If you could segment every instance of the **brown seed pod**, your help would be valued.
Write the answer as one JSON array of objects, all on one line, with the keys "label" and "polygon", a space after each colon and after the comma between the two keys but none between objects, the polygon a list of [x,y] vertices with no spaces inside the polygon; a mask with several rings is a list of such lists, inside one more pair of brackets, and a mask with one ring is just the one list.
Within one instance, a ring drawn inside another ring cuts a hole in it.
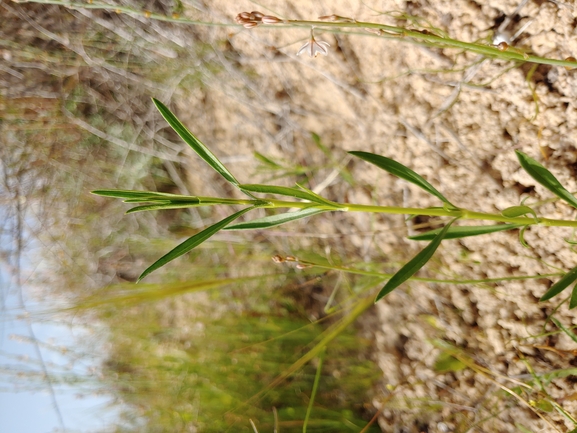
[{"label": "brown seed pod", "polygon": [[278,263],[282,263],[286,260],[281,256],[279,255],[274,255],[272,258],[273,262]]},{"label": "brown seed pod", "polygon": [[508,43],[503,41],[498,44],[497,43],[497,47],[500,51],[504,51],[508,50],[509,46],[510,45],[506,44]]},{"label": "brown seed pod", "polygon": [[262,17],[261,20],[263,24],[276,24],[284,22],[280,18],[273,16],[266,15]]}]

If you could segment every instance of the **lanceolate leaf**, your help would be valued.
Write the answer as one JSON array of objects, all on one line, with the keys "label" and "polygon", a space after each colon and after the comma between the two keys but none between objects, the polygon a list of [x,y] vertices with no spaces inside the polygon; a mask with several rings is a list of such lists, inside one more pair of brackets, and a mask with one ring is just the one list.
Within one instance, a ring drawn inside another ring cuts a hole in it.
[{"label": "lanceolate leaf", "polygon": [[418,186],[427,192],[454,208],[457,208],[451,203],[437,190],[427,181],[421,176],[407,167],[389,158],[371,153],[360,151],[351,151],[349,153],[377,166],[378,167],[394,175]]},{"label": "lanceolate leaf", "polygon": [[188,252],[208,239],[233,221],[254,208],[253,206],[242,210],[201,231],[180,244],[168,253],[159,259],[144,271],[140,276],[138,282],[152,272]]},{"label": "lanceolate leaf", "polygon": [[548,300],[557,295],[567,288],[571,284],[577,280],[577,266],[568,272],[543,295],[540,299],[540,301],[544,301]]},{"label": "lanceolate leaf", "polygon": [[327,212],[327,210],[311,207],[292,212],[287,212],[280,214],[268,216],[250,221],[232,225],[225,228],[225,230],[236,230],[259,229],[265,229],[271,227],[276,226],[300,219],[309,217],[320,213]]},{"label": "lanceolate leaf", "polygon": [[343,207],[335,203],[330,201],[316,194],[300,188],[278,186],[257,184],[242,184],[238,187],[244,191],[259,193],[264,193],[280,195],[294,197],[337,208]]},{"label": "lanceolate leaf", "polygon": [[198,198],[194,196],[186,196],[174,194],[145,191],[121,190],[93,190],[92,194],[109,197],[117,198],[121,198],[135,202],[159,200],[165,201],[179,199],[177,200],[194,200]]},{"label": "lanceolate leaf", "polygon": [[517,156],[520,163],[524,170],[539,183],[559,197],[569,203],[573,207],[577,208],[577,200],[568,190],[563,187],[553,174],[538,162],[523,153],[519,151],[516,151]]},{"label": "lanceolate leaf", "polygon": [[[472,226],[464,226],[450,227],[445,236],[444,239],[454,239],[475,236],[496,232],[509,230],[518,228],[524,226],[519,224],[498,224],[496,225]],[[441,228],[433,230],[424,233],[408,237],[408,239],[422,241],[427,241],[431,240],[441,232],[445,228]]]},{"label": "lanceolate leaf", "polygon": [[447,224],[431,242],[431,243],[406,264],[395,274],[391,278],[385,285],[378,294],[375,300],[375,303],[399,286],[411,277],[425,265],[429,261],[444,238],[450,227],[456,219],[454,219]]},{"label": "lanceolate leaf", "polygon": [[528,206],[524,205],[519,206],[515,206],[509,207],[503,210],[501,214],[506,217],[513,218],[525,215],[530,214],[537,220],[537,214],[533,209]]},{"label": "lanceolate leaf", "polygon": [[194,207],[205,206],[205,204],[201,204],[197,202],[178,202],[174,203],[155,204],[139,206],[130,209],[125,213],[128,214],[137,212],[148,211],[162,210],[175,209],[187,208]]},{"label": "lanceolate leaf", "polygon": [[153,101],[160,113],[175,131],[200,157],[229,182],[235,185],[240,184],[232,174],[208,148],[191,133],[169,109],[157,99],[153,98]]}]

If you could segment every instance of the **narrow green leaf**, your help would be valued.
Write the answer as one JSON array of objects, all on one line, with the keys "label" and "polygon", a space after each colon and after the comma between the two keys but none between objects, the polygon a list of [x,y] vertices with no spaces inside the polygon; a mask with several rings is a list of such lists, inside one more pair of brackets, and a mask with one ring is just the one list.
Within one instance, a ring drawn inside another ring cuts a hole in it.
[{"label": "narrow green leaf", "polygon": [[188,252],[208,239],[233,221],[254,208],[253,206],[242,210],[201,231],[188,239],[163,256],[150,266],[141,274],[138,280],[138,282],[152,272]]},{"label": "narrow green leaf", "polygon": [[321,213],[328,211],[312,207],[307,208],[292,212],[287,212],[280,214],[268,216],[250,221],[227,226],[224,230],[236,230],[259,229],[264,229],[276,226],[300,219],[309,217]]},{"label": "narrow green leaf", "polygon": [[264,164],[276,169],[282,168],[282,166],[271,159],[260,153],[255,151],[254,154],[255,158],[262,162]]},{"label": "narrow green leaf", "polygon": [[341,208],[342,206],[321,197],[315,194],[299,188],[268,185],[256,184],[242,184],[238,187],[244,191],[259,193],[264,193],[280,195],[293,197],[310,201],[316,203],[330,206],[336,208]]},{"label": "narrow green leaf", "polygon": [[568,190],[564,188],[551,172],[538,162],[520,151],[516,151],[516,154],[521,165],[526,172],[534,179],[543,186],[548,189],[556,195],[567,202],[573,207],[577,208],[577,199]]},{"label": "narrow green leaf", "polygon": [[[451,227],[446,233],[444,239],[455,239],[486,234],[496,232],[510,230],[522,227],[522,225],[516,224],[498,224],[496,225],[472,226],[463,226]],[[431,240],[441,232],[443,228],[432,230],[424,233],[408,237],[408,239],[420,241],[427,241]]]},{"label": "narrow green leaf", "polygon": [[573,309],[573,308],[577,307],[577,283],[573,288],[570,300],[569,309]]},{"label": "narrow green leaf", "polygon": [[455,218],[447,224],[431,242],[431,243],[406,264],[396,273],[391,278],[385,285],[378,294],[374,302],[375,303],[399,286],[411,277],[429,261],[444,238],[450,227],[456,220]]},{"label": "narrow green leaf", "polygon": [[[338,204],[327,199],[326,199],[313,191],[298,183],[296,183],[296,186],[300,189],[315,197],[318,203],[323,203],[332,206],[338,205]],[[345,206],[340,206],[343,207]]]},{"label": "narrow green leaf", "polygon": [[175,131],[200,157],[229,182],[237,186],[239,183],[233,175],[207,147],[191,133],[169,109],[161,102],[154,98],[153,97],[153,102],[163,117]]},{"label": "narrow green leaf", "polygon": [[194,200],[198,198],[194,196],[186,196],[175,194],[146,191],[120,190],[95,190],[90,193],[97,195],[115,198],[121,198],[133,201],[133,202],[142,201],[165,200],[181,199],[186,200]]},{"label": "narrow green leaf", "polygon": [[125,213],[128,214],[146,211],[164,210],[175,209],[188,208],[193,207],[206,206],[206,204],[202,204],[197,202],[183,202],[179,203],[175,203],[157,204],[138,206],[130,209]]},{"label": "narrow green leaf", "polygon": [[577,280],[577,266],[568,272],[543,295],[540,299],[540,301],[544,301],[548,300],[557,295],[567,288],[571,284]]},{"label": "narrow green leaf", "polygon": [[530,249],[528,248],[530,248],[529,244],[525,241],[525,239],[524,235],[526,230],[527,230],[528,226],[523,226],[519,232],[519,241],[523,247]]},{"label": "narrow green leaf", "polygon": [[349,153],[377,166],[378,167],[394,175],[418,186],[427,192],[449,205],[454,209],[457,208],[427,181],[421,176],[407,167],[389,158],[371,153],[360,151],[351,151]]},{"label": "narrow green leaf", "polygon": [[[565,327],[559,320],[552,316],[550,318],[557,327],[576,343],[577,343],[577,336],[572,330]],[[573,369],[575,370],[575,375],[577,375],[577,369]]]},{"label": "narrow green leaf", "polygon": [[514,218],[525,215],[530,214],[537,220],[537,214],[533,209],[528,206],[524,205],[516,206],[509,207],[505,209],[501,212],[502,215],[509,218]]}]

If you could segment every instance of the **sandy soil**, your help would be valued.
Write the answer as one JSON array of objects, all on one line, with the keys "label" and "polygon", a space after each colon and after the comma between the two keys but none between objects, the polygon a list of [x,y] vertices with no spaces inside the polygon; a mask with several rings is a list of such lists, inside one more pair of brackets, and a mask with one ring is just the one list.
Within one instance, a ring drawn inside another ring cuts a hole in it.
[{"label": "sandy soil", "polygon": [[[577,190],[575,177],[577,156],[577,73],[560,68],[510,64],[497,60],[484,60],[473,54],[416,46],[400,40],[372,35],[345,35],[317,32],[316,37],[331,44],[328,56],[313,58],[295,55],[308,36],[307,29],[235,29],[201,28],[203,40],[212,42],[223,69],[207,88],[179,106],[182,118],[237,174],[254,172],[253,151],[294,164],[316,167],[309,187],[334,200],[387,205],[434,206],[439,204],[417,189],[346,155],[347,150],[364,150],[391,157],[419,172],[458,206],[488,212],[499,211],[528,197],[530,204],[552,196],[520,169],[513,150],[519,149],[544,163],[571,192]],[[526,379],[532,369],[537,373],[574,366],[574,356],[562,350],[575,350],[575,343],[563,333],[541,336],[558,328],[544,322],[557,304],[536,302],[552,283],[547,278],[494,284],[460,285],[406,284],[377,305],[379,328],[376,332],[378,362],[383,372],[383,383],[373,403],[384,410],[379,422],[385,432],[519,431],[518,423],[532,431],[564,431],[573,425],[556,412],[538,412],[505,393],[500,387],[516,388],[511,378]],[[265,2],[257,9],[288,18],[312,19],[333,13],[361,20],[410,25],[383,12],[396,11],[416,16],[460,40],[471,41],[489,37],[508,15],[513,18],[504,36],[526,27],[510,47],[557,59],[577,55],[577,10],[573,2],[530,1],[513,17],[518,1],[348,1]],[[428,268],[428,275],[466,279],[538,274],[575,267],[575,255],[564,239],[572,235],[565,229],[533,228],[526,232],[527,250],[519,242],[515,232],[445,242]],[[404,238],[415,228],[399,217],[338,214],[290,227],[296,237],[322,233],[321,244],[347,261],[384,259],[383,270],[392,271],[423,246]],[[491,374],[469,370],[441,373],[433,368],[441,350],[431,342],[437,339],[455,345]],[[255,10],[253,3],[217,0],[201,16],[232,21],[237,12]],[[572,379],[555,379],[546,392],[570,413],[576,414]],[[190,180],[194,193],[223,193],[216,182],[208,185],[196,159]],[[551,202],[538,208],[543,216],[574,219],[576,212],[563,203]],[[577,324],[577,320],[564,304],[554,316],[567,327]],[[331,161],[312,143],[311,132],[316,132],[331,151]],[[352,186],[337,175],[339,166],[347,166],[357,182]],[[523,399],[539,401],[538,393],[520,393]]]}]

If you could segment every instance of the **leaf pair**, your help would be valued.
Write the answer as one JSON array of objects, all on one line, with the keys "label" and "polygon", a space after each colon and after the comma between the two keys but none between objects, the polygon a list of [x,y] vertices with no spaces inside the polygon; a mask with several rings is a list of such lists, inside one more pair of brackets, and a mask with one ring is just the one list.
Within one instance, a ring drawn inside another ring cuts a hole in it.
[{"label": "leaf pair", "polygon": [[[440,245],[443,239],[447,238],[451,225],[458,219],[456,218],[451,221],[443,228],[433,232],[428,232],[426,239],[431,241],[429,245],[425,248],[393,275],[377,295],[374,302],[377,302],[402,284],[410,278],[424,266],[431,258]],[[459,209],[454,205],[426,180],[421,176],[407,167],[389,158],[371,153],[359,151],[354,151],[349,153],[375,165],[380,168],[398,177],[414,184],[441,200],[449,211]],[[463,233],[461,235],[452,237],[463,237]],[[460,233],[464,232],[462,229]],[[471,236],[474,234],[467,234]]]},{"label": "leaf pair", "polygon": [[[561,184],[553,174],[537,161],[531,158],[520,151],[516,151],[517,157],[524,170],[534,179],[540,184],[552,192],[557,196],[572,206],[577,209],[577,199],[565,188]],[[548,290],[541,298],[540,301],[544,301],[548,300],[564,291],[568,286],[577,281],[577,266],[571,270]],[[569,308],[571,309],[577,307],[577,283],[572,291]]]},{"label": "leaf pair", "polygon": [[[115,190],[95,190],[94,194],[110,197],[121,198],[128,203],[149,203],[130,209],[127,213],[142,211],[184,208],[220,204],[249,206],[244,209],[233,214],[187,239],[148,267],[140,276],[138,281],[164,265],[188,252],[208,239],[221,230],[263,229],[283,224],[330,210],[337,210],[345,207],[325,199],[307,188],[300,186],[293,188],[263,185],[241,184],[219,159],[199,140],[194,136],[164,104],[153,98],[153,102],[163,117],[174,130],[203,160],[226,180],[249,196],[252,200],[242,200],[208,197],[186,196],[165,193]],[[303,199],[311,202],[311,206],[303,208],[294,212],[289,212],[279,215],[272,215],[244,223],[228,226],[235,220],[255,208],[269,205],[270,201],[254,198],[252,192],[275,194]]]}]

